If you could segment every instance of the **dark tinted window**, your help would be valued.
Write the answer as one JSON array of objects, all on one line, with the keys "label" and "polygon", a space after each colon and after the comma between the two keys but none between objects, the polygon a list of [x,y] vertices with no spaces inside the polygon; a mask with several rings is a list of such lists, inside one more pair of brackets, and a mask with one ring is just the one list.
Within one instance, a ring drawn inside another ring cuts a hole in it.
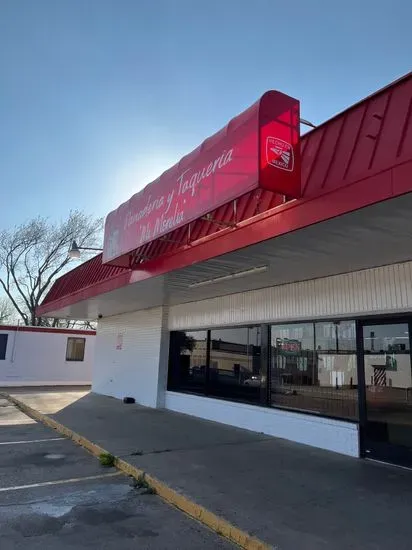
[{"label": "dark tinted window", "polygon": [[283,407],[341,418],[357,419],[358,413],[356,337],[354,321],[312,322],[278,325],[269,326],[237,327],[199,331],[171,332],[169,360],[168,389],[178,391],[197,393],[212,397]]},{"label": "dark tinted window", "polygon": [[266,383],[265,377],[261,374],[261,327],[252,327],[250,328],[235,328],[216,330],[211,330],[210,368],[209,379],[209,394],[244,401],[260,401],[261,392]]},{"label": "dark tinted window", "polygon": [[207,331],[196,331],[192,332],[182,331],[171,332],[170,339],[169,368],[168,375],[168,389],[175,390],[192,391],[198,393],[205,393],[208,335]]},{"label": "dark tinted window", "polygon": [[186,331],[172,332],[170,336],[169,368],[168,377],[168,389],[172,390],[193,392],[215,397],[219,397],[250,402],[258,402],[267,397],[263,392],[266,385],[266,378],[261,371],[261,327],[256,327],[201,331]]},{"label": "dark tinted window", "polygon": [[7,349],[8,335],[6,334],[0,334],[0,360],[5,360],[6,356]]}]

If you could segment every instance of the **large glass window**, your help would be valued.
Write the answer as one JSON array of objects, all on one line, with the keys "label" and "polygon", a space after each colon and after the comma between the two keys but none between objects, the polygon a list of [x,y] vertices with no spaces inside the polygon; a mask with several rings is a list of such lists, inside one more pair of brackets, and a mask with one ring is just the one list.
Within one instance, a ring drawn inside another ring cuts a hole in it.
[{"label": "large glass window", "polygon": [[208,351],[208,331],[202,331],[188,332],[186,331],[177,331],[171,333],[169,361],[168,388],[172,390],[190,391],[198,393],[205,393],[206,385],[206,370]]},{"label": "large glass window", "polygon": [[[340,418],[358,419],[356,334],[354,321],[310,322],[269,326],[237,327],[199,331],[179,331],[171,333],[169,360],[168,389],[177,391],[190,392],[208,396],[287,408]],[[375,346],[379,336],[376,332]]]},{"label": "large glass window", "polygon": [[280,406],[332,416],[346,418],[357,418],[358,412],[356,345],[355,323],[351,321],[340,322],[304,323],[271,326],[271,405]]},{"label": "large glass window", "polygon": [[251,328],[235,328],[216,330],[211,331],[209,386],[208,393],[212,395],[247,401],[260,401],[262,390],[266,383],[266,378],[261,371],[261,328],[256,326]]},{"label": "large glass window", "polygon": [[252,327],[190,332],[172,332],[170,346],[168,388],[172,390],[187,391],[223,398],[266,403],[265,389],[266,385],[266,375],[261,372],[261,327]]}]

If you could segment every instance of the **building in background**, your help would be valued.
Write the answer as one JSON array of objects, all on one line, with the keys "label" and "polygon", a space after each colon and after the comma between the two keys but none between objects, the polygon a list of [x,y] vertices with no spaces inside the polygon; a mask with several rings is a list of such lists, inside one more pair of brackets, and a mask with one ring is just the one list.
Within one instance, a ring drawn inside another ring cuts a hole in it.
[{"label": "building in background", "polygon": [[366,457],[412,466],[412,388],[411,365],[412,289],[412,74],[407,75],[304,135],[299,135],[299,102],[275,91],[267,94],[223,129],[106,218],[104,252],[57,280],[37,312],[52,317],[99,320],[93,376],[93,391],[117,397],[130,395],[149,407],[162,407],[350,455]]},{"label": "building in background", "polygon": [[0,387],[80,385],[90,385],[92,378],[92,367],[94,360],[94,351],[96,335],[95,331],[39,327],[15,326],[0,325]]}]

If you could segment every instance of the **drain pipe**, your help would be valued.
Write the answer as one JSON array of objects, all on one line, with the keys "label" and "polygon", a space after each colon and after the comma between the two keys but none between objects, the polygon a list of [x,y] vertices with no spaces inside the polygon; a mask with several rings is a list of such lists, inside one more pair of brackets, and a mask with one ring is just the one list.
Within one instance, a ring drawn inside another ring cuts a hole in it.
[{"label": "drain pipe", "polygon": [[11,359],[11,363],[13,363],[15,358],[15,356],[16,342],[19,330],[20,324],[20,319],[19,319],[17,324],[17,328],[15,332],[15,336],[13,342],[12,354]]}]

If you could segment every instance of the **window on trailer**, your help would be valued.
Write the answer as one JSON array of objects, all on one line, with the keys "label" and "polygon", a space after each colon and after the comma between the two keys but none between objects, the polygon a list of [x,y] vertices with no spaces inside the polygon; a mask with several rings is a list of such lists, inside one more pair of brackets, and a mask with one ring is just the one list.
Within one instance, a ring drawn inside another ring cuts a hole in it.
[{"label": "window on trailer", "polygon": [[86,338],[81,338],[69,337],[67,340],[66,357],[66,361],[84,361],[85,347]]},{"label": "window on trailer", "polygon": [[8,334],[0,334],[0,360],[4,360],[6,359],[6,355],[8,338]]}]

